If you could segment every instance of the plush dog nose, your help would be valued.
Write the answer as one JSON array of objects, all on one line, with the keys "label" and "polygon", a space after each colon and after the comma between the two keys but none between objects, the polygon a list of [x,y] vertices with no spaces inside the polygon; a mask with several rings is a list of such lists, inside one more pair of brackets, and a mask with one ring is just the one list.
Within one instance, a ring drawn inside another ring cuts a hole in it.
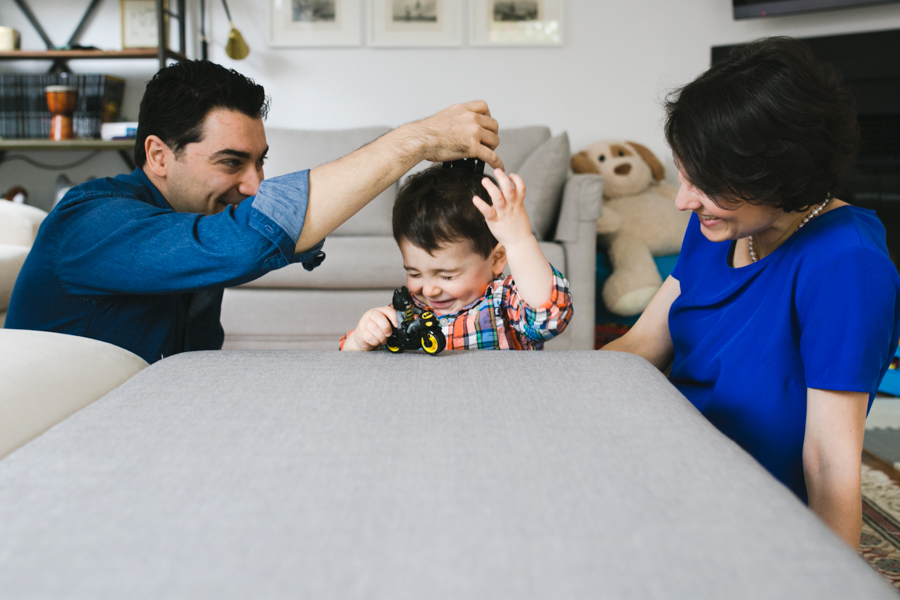
[{"label": "plush dog nose", "polygon": [[631,164],[626,163],[618,166],[613,171],[618,175],[625,175],[629,174],[632,168]]}]

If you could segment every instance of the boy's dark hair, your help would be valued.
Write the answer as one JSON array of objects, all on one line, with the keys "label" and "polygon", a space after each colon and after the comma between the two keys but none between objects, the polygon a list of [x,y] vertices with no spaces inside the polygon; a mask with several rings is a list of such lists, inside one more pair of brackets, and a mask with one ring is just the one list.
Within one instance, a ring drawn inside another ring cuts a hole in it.
[{"label": "boy's dark hair", "polygon": [[492,200],[480,181],[486,176],[461,169],[444,169],[439,164],[409,177],[398,193],[393,209],[393,233],[398,245],[402,239],[432,254],[451,243],[467,240],[471,243],[473,250],[484,258],[488,258],[498,242],[489,229],[483,216],[473,203],[473,198],[477,195],[490,205]]},{"label": "boy's dark hair", "polygon": [[836,193],[845,182],[856,156],[860,142],[854,98],[834,69],[818,61],[804,43],[786,36],[762,39],[732,50],[726,57],[692,82],[670,94],[665,103],[667,118],[664,133],[685,178],[724,209],[742,201],[774,206],[789,212],[805,209]]},{"label": "boy's dark hair", "polygon": [[265,95],[264,88],[238,72],[208,61],[195,60],[178,62],[159,70],[148,83],[141,102],[134,154],[135,166],[142,167],[146,161],[144,142],[149,135],[156,135],[179,156],[185,146],[202,140],[204,120],[213,109],[225,109],[240,112],[252,118],[265,118],[268,111],[268,99]]}]

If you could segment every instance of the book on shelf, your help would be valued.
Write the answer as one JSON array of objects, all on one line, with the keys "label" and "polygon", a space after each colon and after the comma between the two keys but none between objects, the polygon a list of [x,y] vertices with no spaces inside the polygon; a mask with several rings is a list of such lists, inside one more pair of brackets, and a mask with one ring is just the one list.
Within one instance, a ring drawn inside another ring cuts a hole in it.
[{"label": "book on shelf", "polygon": [[117,121],[120,115],[125,83],[123,79],[105,74],[38,74],[0,73],[0,139],[49,139],[51,115],[47,107],[45,88],[51,85],[70,85],[78,90],[76,109],[73,115],[73,128],[77,139],[100,139],[101,123]]}]

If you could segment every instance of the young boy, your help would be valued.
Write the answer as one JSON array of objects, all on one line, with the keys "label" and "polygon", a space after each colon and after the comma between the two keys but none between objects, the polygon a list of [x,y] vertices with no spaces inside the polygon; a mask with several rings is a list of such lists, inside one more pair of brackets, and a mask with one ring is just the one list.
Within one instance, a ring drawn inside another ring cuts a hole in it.
[{"label": "young boy", "polygon": [[[407,275],[407,286],[418,308],[430,310],[438,316],[449,350],[470,349],[488,349],[541,350],[545,342],[563,331],[571,318],[572,308],[568,282],[544,257],[530,228],[530,222],[524,207],[525,185],[520,177],[495,170],[496,181],[472,171],[442,168],[438,165],[410,177],[398,194],[393,210],[393,233],[402,254]],[[396,310],[389,305],[371,309],[363,314],[356,328],[341,339],[341,350],[379,350],[398,324]],[[511,275],[505,278],[500,277],[508,262]]]}]

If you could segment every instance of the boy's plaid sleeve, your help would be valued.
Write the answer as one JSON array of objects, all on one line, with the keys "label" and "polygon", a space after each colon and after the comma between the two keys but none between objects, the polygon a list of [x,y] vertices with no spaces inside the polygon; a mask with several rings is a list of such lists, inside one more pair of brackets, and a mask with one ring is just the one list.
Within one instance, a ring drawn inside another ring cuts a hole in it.
[{"label": "boy's plaid sleeve", "polygon": [[573,313],[572,300],[567,279],[555,268],[551,265],[553,281],[550,299],[543,305],[537,308],[527,305],[519,294],[514,281],[510,279],[505,291],[504,305],[506,306],[508,319],[511,326],[522,335],[532,340],[541,342],[549,340],[563,332],[571,319]]}]

